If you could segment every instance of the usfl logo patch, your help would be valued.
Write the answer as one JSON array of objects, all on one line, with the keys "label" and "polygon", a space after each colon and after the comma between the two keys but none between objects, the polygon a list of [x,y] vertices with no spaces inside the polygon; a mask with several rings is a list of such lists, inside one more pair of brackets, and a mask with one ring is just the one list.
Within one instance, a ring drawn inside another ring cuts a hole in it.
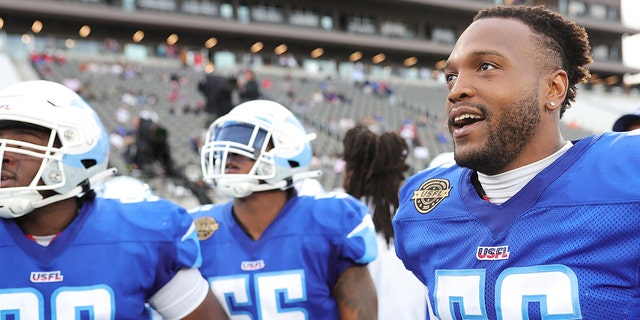
[{"label": "usfl logo patch", "polygon": [[417,211],[422,214],[426,214],[433,210],[439,203],[450,195],[451,188],[448,180],[442,179],[429,179],[420,186],[414,193],[411,199],[414,201],[414,205]]},{"label": "usfl logo patch", "polygon": [[198,236],[199,240],[202,241],[209,239],[219,228],[219,223],[212,217],[206,216],[196,219],[194,222]]}]

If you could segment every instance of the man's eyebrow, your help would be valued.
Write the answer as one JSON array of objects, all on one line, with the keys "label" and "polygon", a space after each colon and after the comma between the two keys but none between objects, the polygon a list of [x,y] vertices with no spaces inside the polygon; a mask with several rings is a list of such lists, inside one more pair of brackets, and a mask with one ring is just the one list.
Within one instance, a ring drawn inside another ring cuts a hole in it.
[{"label": "man's eyebrow", "polygon": [[[474,57],[475,58],[486,56],[495,56],[503,58],[507,57],[505,55],[497,51],[493,50],[475,50],[477,51],[473,51],[467,55]],[[449,65],[449,61],[445,61],[444,69],[445,69],[450,66]]]},{"label": "man's eyebrow", "polygon": [[479,50],[471,53],[471,55],[476,56],[481,56],[492,55],[501,57],[505,57],[505,55],[497,51],[491,50]]}]

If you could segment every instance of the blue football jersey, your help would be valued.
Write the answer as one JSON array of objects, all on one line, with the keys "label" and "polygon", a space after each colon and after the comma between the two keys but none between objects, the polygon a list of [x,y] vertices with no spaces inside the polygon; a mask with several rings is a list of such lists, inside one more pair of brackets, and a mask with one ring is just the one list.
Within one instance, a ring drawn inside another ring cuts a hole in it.
[{"label": "blue football jersey", "polygon": [[397,253],[407,268],[414,272],[429,288],[433,310],[440,319],[640,319],[640,135],[607,133],[576,141],[568,151],[536,176],[521,190],[502,205],[496,205],[481,199],[471,183],[472,170],[455,165],[426,170],[409,179],[401,191],[401,204],[394,221]]},{"label": "blue football jersey", "polygon": [[230,316],[245,319],[338,319],[337,304],[332,294],[332,289],[342,271],[351,266],[367,264],[377,256],[377,248],[374,225],[365,205],[345,193],[323,195],[294,197],[289,200],[275,219],[258,240],[254,240],[244,232],[233,216],[231,202],[215,206],[202,206],[191,211],[199,234],[203,258],[202,272]]},{"label": "blue football jersey", "polygon": [[145,302],[173,277],[180,269],[198,266],[201,262],[199,244],[192,219],[186,210],[168,201],[158,199],[124,204],[117,200],[98,198],[83,205],[77,218],[46,247],[41,246],[23,234],[14,220],[0,219],[0,319],[150,319]]}]

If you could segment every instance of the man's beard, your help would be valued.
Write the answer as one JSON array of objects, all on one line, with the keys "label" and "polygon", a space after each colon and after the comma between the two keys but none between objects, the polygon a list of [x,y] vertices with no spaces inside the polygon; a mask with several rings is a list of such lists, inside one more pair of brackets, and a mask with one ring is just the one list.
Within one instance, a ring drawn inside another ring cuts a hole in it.
[{"label": "man's beard", "polygon": [[504,168],[517,158],[525,148],[527,144],[532,138],[541,120],[541,116],[538,104],[537,93],[531,92],[522,99],[514,103],[511,110],[504,110],[497,118],[483,105],[477,106],[486,116],[486,123],[488,131],[485,143],[477,148],[463,155],[456,153],[454,157],[458,165],[470,168],[487,175],[493,175],[503,172]]}]

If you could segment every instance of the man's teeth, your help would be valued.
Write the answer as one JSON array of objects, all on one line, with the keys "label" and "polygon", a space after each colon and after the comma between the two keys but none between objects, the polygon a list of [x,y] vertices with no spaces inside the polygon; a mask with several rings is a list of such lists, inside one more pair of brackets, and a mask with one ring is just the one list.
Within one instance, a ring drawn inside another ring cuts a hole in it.
[{"label": "man's teeth", "polygon": [[468,114],[464,114],[459,116],[458,116],[454,118],[454,121],[457,122],[462,121],[468,119],[482,119],[482,117],[478,115]]}]

